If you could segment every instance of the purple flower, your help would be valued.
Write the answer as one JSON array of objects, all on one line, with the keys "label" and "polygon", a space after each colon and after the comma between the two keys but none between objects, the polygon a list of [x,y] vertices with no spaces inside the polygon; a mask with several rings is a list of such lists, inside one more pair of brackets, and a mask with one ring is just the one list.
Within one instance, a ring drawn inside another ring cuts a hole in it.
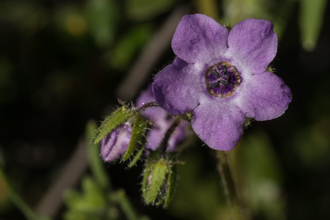
[{"label": "purple flower", "polygon": [[[122,124],[112,131],[106,137],[102,139],[101,148],[101,155],[104,161],[109,162],[113,161],[121,157],[126,151],[128,147],[131,138],[132,130],[132,126],[131,122],[127,122]],[[158,107],[148,108],[141,113],[148,119],[153,121],[154,123],[147,135],[147,142],[145,148],[151,150],[155,150],[159,147],[162,140],[168,128],[170,127],[174,120],[174,117],[161,108]],[[184,139],[185,133],[186,122],[181,122],[181,124],[179,125],[171,136],[168,142],[168,150],[171,152],[175,150],[178,143]],[[156,102],[152,92],[151,85],[147,90],[141,93],[137,100],[136,107],[141,107],[145,103],[152,102]]]},{"label": "purple flower", "polygon": [[280,116],[284,113],[292,99],[291,92],[282,79],[266,70],[269,64],[275,57],[277,50],[277,36],[273,31],[273,24],[267,20],[249,19],[245,20],[234,26],[230,32],[210,17],[201,14],[185,15],[178,25],[172,40],[172,48],[177,57],[173,62],[156,75],[153,85],[153,91],[157,101],[166,111],[177,115],[192,111],[192,126],[197,135],[211,148],[226,151],[232,149],[238,142],[243,132],[245,117],[252,118],[259,121],[274,119]]}]

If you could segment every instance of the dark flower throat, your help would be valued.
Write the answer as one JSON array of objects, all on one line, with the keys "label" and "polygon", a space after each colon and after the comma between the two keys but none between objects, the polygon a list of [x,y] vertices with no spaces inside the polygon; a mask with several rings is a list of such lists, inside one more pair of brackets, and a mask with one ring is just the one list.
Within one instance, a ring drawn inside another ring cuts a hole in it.
[{"label": "dark flower throat", "polygon": [[239,85],[241,81],[241,78],[236,68],[228,63],[226,62],[222,62],[218,64],[209,68],[205,75],[206,79],[207,87],[209,93],[213,96],[222,98],[231,96]]}]

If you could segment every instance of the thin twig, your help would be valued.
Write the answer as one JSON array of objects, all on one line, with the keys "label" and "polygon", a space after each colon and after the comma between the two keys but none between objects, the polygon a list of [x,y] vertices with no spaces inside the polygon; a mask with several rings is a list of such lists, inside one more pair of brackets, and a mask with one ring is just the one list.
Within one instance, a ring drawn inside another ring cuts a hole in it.
[{"label": "thin twig", "polygon": [[148,108],[153,107],[160,107],[158,103],[156,102],[147,102],[149,103],[145,103],[137,110],[139,111],[143,111]]},{"label": "thin twig", "polygon": [[176,9],[173,12],[156,33],[149,42],[139,57],[136,61],[126,77],[117,91],[118,97],[124,100],[132,100],[138,92],[152,71],[152,69],[161,57],[165,50],[169,48],[172,37],[175,31],[176,27],[180,20],[188,11],[188,6],[181,6]]},{"label": "thin twig", "polygon": [[175,120],[166,132],[164,137],[160,145],[160,149],[162,153],[163,158],[166,154],[166,153],[168,146],[168,142],[172,134],[180,123],[181,122],[181,118],[180,117],[176,117]]},{"label": "thin twig", "polygon": [[54,218],[61,206],[63,201],[63,195],[66,190],[74,186],[81,177],[88,165],[88,161],[86,151],[86,147],[85,140],[81,139],[75,151],[64,167],[61,173],[41,200],[35,209],[35,213],[39,216],[48,216]]}]

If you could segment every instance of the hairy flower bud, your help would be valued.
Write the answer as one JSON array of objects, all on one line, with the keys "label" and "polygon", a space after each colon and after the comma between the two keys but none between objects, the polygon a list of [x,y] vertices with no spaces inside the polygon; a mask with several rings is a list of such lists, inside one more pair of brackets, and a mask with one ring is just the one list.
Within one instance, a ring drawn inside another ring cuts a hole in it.
[{"label": "hairy flower bud", "polygon": [[174,161],[164,158],[152,158],[145,163],[145,168],[143,174],[142,189],[144,202],[147,204],[162,205],[167,208],[172,198],[176,183],[176,176],[175,172],[176,168],[176,164]]}]

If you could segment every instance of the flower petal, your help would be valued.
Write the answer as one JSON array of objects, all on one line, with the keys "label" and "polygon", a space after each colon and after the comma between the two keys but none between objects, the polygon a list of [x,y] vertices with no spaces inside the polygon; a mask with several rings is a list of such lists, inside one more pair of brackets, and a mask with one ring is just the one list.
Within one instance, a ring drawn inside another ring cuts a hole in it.
[{"label": "flower petal", "polygon": [[201,94],[199,91],[201,86],[199,76],[194,73],[198,72],[195,65],[189,64],[179,58],[176,58],[173,63],[165,68],[155,76],[154,81],[152,85],[155,98],[158,104],[167,111],[175,115],[184,114],[185,112],[193,110],[199,103],[198,100]]},{"label": "flower petal", "polygon": [[136,101],[136,106],[138,107],[142,107],[143,105],[144,104],[150,102],[155,102],[155,100],[152,90],[151,84],[149,84],[147,89],[141,92],[138,97]]},{"label": "flower petal", "polygon": [[235,147],[243,133],[243,125],[245,118],[244,114],[237,108],[233,105],[224,103],[224,104],[216,106],[214,102],[212,105],[201,105],[196,108],[193,113],[192,127],[195,132],[205,144],[207,144],[211,149],[226,151],[230,150]]},{"label": "flower petal", "polygon": [[252,19],[248,19],[242,21],[234,26],[229,34],[228,41],[229,48],[228,52],[235,61],[235,65],[237,65],[241,71],[245,69],[249,69],[249,72],[256,73],[260,73],[265,71],[269,64],[274,58],[276,54],[277,50],[277,35],[273,31],[273,24],[266,20]]},{"label": "flower petal", "polygon": [[175,54],[182,59],[189,63],[192,63],[204,61],[210,61],[218,57],[226,52],[228,48],[227,47],[228,30],[213,19],[205,15],[201,14],[194,14],[192,15],[185,15],[181,20],[178,25],[173,37],[172,42],[172,48]]},{"label": "flower petal", "polygon": [[[152,88],[151,83],[146,90],[141,92],[139,96],[136,101],[136,106],[139,108],[143,106],[143,104],[151,102],[156,102],[152,90]],[[153,121],[154,121],[160,118],[165,118],[168,113],[162,109],[158,107],[153,107],[145,109],[142,113],[143,115]]]},{"label": "flower petal", "polygon": [[292,99],[292,95],[290,89],[281,78],[274,74],[269,72],[265,72],[253,75],[246,79],[244,86],[240,95],[237,99],[237,104],[240,109],[244,112],[247,117],[253,118],[259,121],[268,120],[276,118],[280,116],[284,113]]}]

